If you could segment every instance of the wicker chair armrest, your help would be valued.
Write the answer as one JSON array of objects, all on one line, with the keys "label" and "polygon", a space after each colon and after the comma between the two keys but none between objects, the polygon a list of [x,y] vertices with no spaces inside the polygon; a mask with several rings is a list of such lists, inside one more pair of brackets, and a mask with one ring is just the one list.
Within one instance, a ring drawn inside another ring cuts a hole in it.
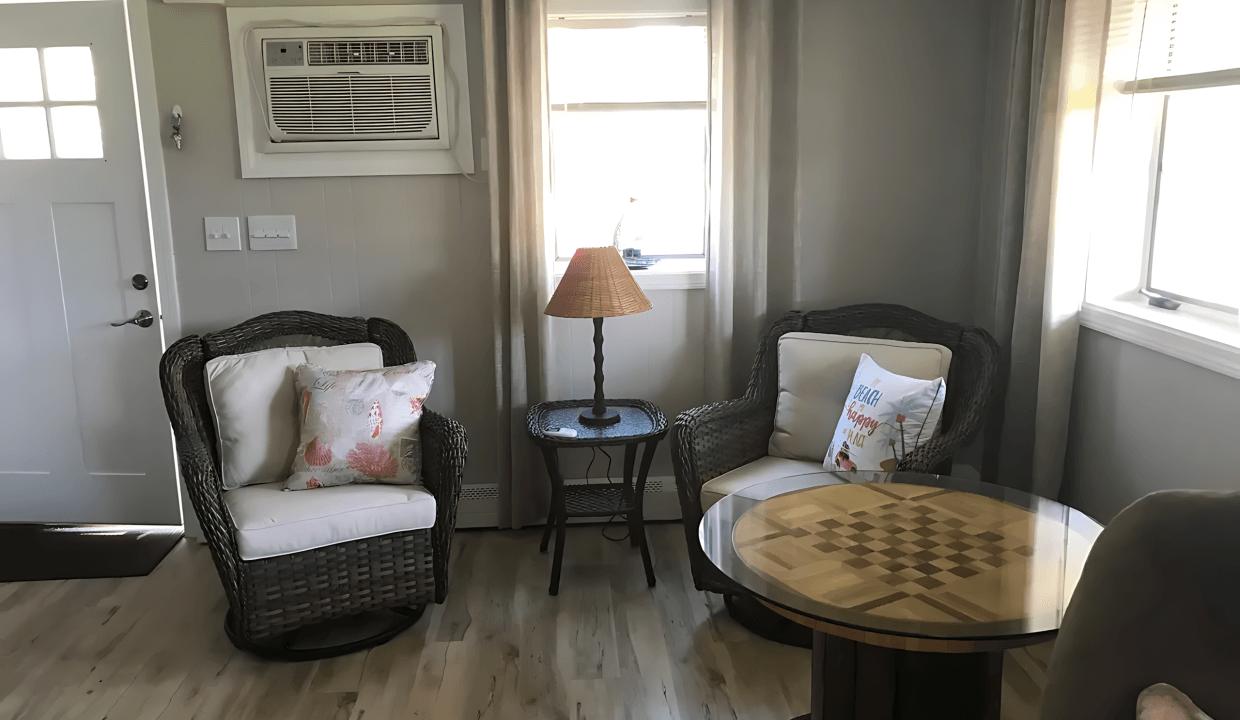
[{"label": "wicker chair armrest", "polygon": [[204,402],[203,352],[200,337],[189,336],[173,344],[161,358],[159,370],[165,404],[173,429],[181,476],[221,577],[225,579],[225,589],[236,606],[241,607],[245,601],[239,590],[241,581],[240,558],[230,516],[224,504],[222,481],[216,468],[213,440],[209,435],[214,423]]},{"label": "wicker chair armrest", "polygon": [[452,538],[456,523],[456,517],[467,453],[467,437],[465,427],[456,421],[427,409],[421,419],[421,438],[423,446],[423,482],[436,499],[436,521],[432,533],[437,602],[442,602],[447,592]]},{"label": "wicker chair armrest", "polygon": [[999,367],[999,349],[994,339],[982,329],[973,328],[965,331],[960,342],[962,350],[957,356],[961,365],[958,372],[953,370],[954,381],[964,385],[957,389],[962,400],[955,413],[952,424],[937,437],[909,452],[899,465],[900,470],[916,472],[931,472],[951,457],[954,451],[972,442],[983,426],[998,383]]},{"label": "wicker chair armrest", "polygon": [[674,421],[671,432],[672,454],[684,517],[701,518],[699,494],[702,485],[712,479],[766,455],[770,436],[773,430],[775,410],[774,404],[750,397],[697,407],[681,413]]},{"label": "wicker chair armrest", "polygon": [[697,535],[703,512],[700,499],[701,488],[704,483],[729,471],[765,456],[774,422],[775,403],[750,396],[745,398],[703,406],[683,412],[675,420],[671,429],[672,457],[688,551],[695,587],[702,591],[733,592],[737,586],[711,563],[699,545]]},{"label": "wicker chair armrest", "polygon": [[907,454],[898,465],[899,471],[928,473],[933,472],[945,461],[952,457],[953,453],[962,443],[957,439],[950,436],[941,436],[923,444]]}]

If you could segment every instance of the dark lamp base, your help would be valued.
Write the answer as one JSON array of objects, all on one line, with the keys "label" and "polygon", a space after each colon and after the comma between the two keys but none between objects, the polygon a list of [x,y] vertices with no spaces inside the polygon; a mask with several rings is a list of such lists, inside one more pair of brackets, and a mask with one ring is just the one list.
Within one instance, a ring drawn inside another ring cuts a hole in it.
[{"label": "dark lamp base", "polygon": [[604,408],[603,415],[596,415],[591,408],[587,408],[580,413],[579,420],[583,425],[592,426],[605,426],[619,423],[621,418],[619,414],[616,410],[609,408]]}]

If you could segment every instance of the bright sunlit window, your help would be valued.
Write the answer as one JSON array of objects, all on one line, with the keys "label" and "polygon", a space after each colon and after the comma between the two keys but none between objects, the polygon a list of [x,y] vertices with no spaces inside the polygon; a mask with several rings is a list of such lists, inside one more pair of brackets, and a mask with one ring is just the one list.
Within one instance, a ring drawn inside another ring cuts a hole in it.
[{"label": "bright sunlit window", "polygon": [[1141,50],[1134,91],[1164,90],[1155,148],[1152,207],[1148,216],[1145,289],[1176,300],[1230,312],[1240,308],[1240,187],[1240,41],[1240,3],[1235,0],[1147,0],[1142,26]]},{"label": "bright sunlit window", "polygon": [[550,18],[548,33],[548,77],[551,108],[552,186],[557,257],[569,258],[578,247],[612,245],[640,250],[643,257],[703,257],[706,231],[709,55],[705,17],[644,20]]},{"label": "bright sunlit window", "polygon": [[1152,226],[1148,288],[1163,295],[1222,309],[1240,308],[1240,256],[1240,154],[1240,86],[1182,92],[1166,98],[1161,145],[1161,158]]},{"label": "bright sunlit window", "polygon": [[84,46],[72,47],[28,48],[0,48],[0,160],[38,160],[56,158],[104,158],[102,135],[96,97],[96,82],[91,49]]}]

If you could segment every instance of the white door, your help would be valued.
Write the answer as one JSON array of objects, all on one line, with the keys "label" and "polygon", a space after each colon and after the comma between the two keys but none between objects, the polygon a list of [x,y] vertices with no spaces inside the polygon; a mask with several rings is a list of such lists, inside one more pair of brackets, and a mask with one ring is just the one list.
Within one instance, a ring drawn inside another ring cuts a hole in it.
[{"label": "white door", "polygon": [[[162,346],[124,7],[120,0],[0,5],[0,521],[93,522],[131,524],[180,524],[180,514],[171,441],[156,372]],[[150,325],[111,325],[146,311],[156,316]]]}]

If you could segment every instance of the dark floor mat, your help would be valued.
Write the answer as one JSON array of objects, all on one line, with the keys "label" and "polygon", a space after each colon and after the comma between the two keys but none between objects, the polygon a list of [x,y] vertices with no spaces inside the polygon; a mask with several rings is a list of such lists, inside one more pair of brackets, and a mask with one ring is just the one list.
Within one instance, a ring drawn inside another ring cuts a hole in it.
[{"label": "dark floor mat", "polygon": [[149,574],[167,554],[183,535],[182,526],[154,525],[108,525],[17,523],[0,523],[0,547],[6,548],[0,555],[0,582],[86,578],[140,576]]}]

